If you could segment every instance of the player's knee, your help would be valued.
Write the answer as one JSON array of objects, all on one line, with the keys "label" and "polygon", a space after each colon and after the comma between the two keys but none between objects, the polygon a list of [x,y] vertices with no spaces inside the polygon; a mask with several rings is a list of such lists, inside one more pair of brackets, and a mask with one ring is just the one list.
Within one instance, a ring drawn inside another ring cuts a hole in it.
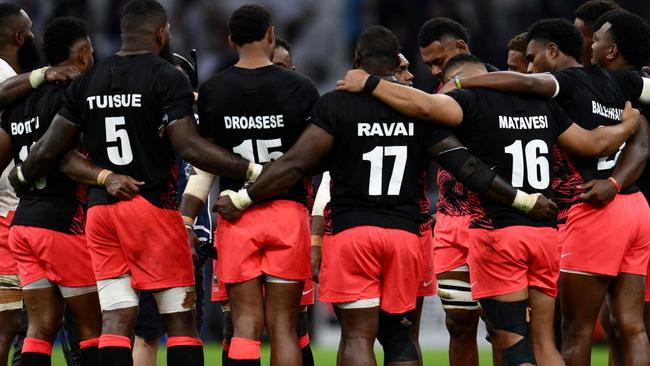
[{"label": "player's knee", "polygon": [[[481,299],[480,301],[485,315],[486,321],[489,325],[489,329],[493,338],[503,338],[503,334],[512,334],[513,336],[499,343],[507,344],[503,349],[503,360],[505,365],[518,365],[524,363],[535,363],[535,359],[529,334],[528,300],[513,302],[503,302],[491,299]],[[517,335],[523,337],[513,343],[511,340]]]},{"label": "player's knee", "polygon": [[646,332],[644,323],[642,319],[633,319],[625,318],[618,321],[616,328],[616,335],[620,337],[627,337],[625,338],[634,337],[643,334]]},{"label": "player's knee", "polygon": [[414,325],[415,319],[415,311],[413,310],[406,313],[398,314],[391,314],[380,311],[379,320],[379,326],[377,335],[377,339],[382,345],[384,349],[385,363],[415,361],[419,358],[416,344],[411,336],[411,330]]},{"label": "player's knee", "polygon": [[465,281],[453,279],[440,279],[438,282],[439,296],[446,314],[446,326],[449,332],[452,337],[461,337],[465,335],[475,337],[476,330],[478,323],[478,302],[472,299],[470,284]]},{"label": "player's knee", "polygon": [[451,337],[456,338],[467,337],[475,338],[478,324],[478,314],[474,311],[457,310],[455,311],[448,311],[446,314],[445,325]]},{"label": "player's knee", "polygon": [[185,311],[183,312],[177,312],[164,314],[162,315],[164,320],[166,333],[170,337],[188,337],[197,338],[198,334],[196,324],[196,316],[194,311]]}]

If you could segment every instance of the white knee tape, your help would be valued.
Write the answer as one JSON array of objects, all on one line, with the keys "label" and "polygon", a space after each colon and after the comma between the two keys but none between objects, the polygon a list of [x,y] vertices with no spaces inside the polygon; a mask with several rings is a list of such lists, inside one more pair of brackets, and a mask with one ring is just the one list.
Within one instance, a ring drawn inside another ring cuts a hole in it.
[{"label": "white knee tape", "polygon": [[350,302],[340,303],[334,304],[337,308],[346,310],[353,309],[360,309],[378,307],[380,304],[380,298],[373,298],[369,299],[364,299]]},{"label": "white knee tape", "polygon": [[67,299],[68,298],[79,296],[90,293],[97,292],[97,287],[95,286],[72,287],[64,286],[60,285],[58,286],[63,298]]},{"label": "white knee tape", "polygon": [[97,289],[99,297],[100,305],[102,311],[107,311],[133,307],[137,307],[139,303],[139,297],[137,292],[131,286],[131,276],[127,275],[121,277],[110,279],[101,280],[97,281]]},{"label": "white knee tape", "polygon": [[152,292],[156,300],[158,308],[160,314],[166,314],[190,311],[195,309],[196,301],[196,293],[194,287],[186,286],[188,287],[178,287]]},{"label": "white knee tape", "polygon": [[478,302],[472,299],[472,297],[470,284],[466,281],[450,279],[442,279],[438,281],[438,294],[441,300],[444,309],[453,309],[474,310],[478,309]]},{"label": "white knee tape", "polygon": [[8,303],[0,304],[0,312],[7,311],[15,310],[19,310],[23,308],[23,301],[21,300],[17,301]]}]

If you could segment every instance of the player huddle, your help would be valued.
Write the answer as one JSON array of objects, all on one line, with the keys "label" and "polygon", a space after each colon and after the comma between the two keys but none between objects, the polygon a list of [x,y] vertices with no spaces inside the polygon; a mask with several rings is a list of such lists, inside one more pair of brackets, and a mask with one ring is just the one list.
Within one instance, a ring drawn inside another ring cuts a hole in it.
[{"label": "player huddle", "polygon": [[[600,312],[610,328],[611,362],[617,365],[648,365],[650,349],[644,318],[650,320],[650,288],[646,284],[650,255],[650,207],[638,187],[650,149],[650,131],[646,117],[650,100],[650,80],[640,69],[650,63],[650,26],[610,1],[592,0],[577,8],[575,25],[563,19],[541,19],[509,44],[508,65],[513,71],[501,72],[470,54],[467,30],[448,18],[435,18],[422,25],[418,37],[422,60],[440,81],[435,95],[416,90],[397,36],[382,26],[371,26],[357,37],[353,67],[332,91],[321,96],[308,78],[295,71],[288,43],[277,40],[269,12],[259,5],[242,5],[229,18],[229,42],[239,55],[237,63],[204,82],[195,94],[190,81],[197,78],[171,54],[168,14],[156,0],[130,0],[121,12],[121,48],[115,55],[94,63],[92,44],[83,20],[57,17],[42,36],[47,67],[35,69],[24,59],[34,38],[28,14],[14,6],[0,3],[0,69],[6,80],[0,84],[0,162],[20,200],[16,204],[8,187],[1,190],[0,301],[0,364],[4,364],[24,303],[29,324],[22,349],[22,365],[47,365],[65,307],[75,316],[82,365],[133,365],[132,339],[142,292],[152,294],[165,327],[168,365],[203,365],[203,346],[197,332],[195,275],[196,221],[218,176],[219,180],[212,301],[220,301],[225,315],[223,365],[260,365],[260,341],[265,328],[271,339],[271,365],[313,365],[306,322],[306,307],[314,302],[315,280],[320,301],[332,303],[341,326],[338,365],[375,365],[374,342],[382,343],[386,365],[422,365],[418,339],[423,296],[440,295],[450,336],[449,356],[451,365],[477,365],[476,330],[480,316],[486,323],[496,365],[588,365],[595,321]],[[431,159],[438,162],[437,183],[440,194],[434,226],[427,194]],[[178,157],[194,166],[180,202],[177,201]],[[323,175],[314,198],[311,176]]]}]

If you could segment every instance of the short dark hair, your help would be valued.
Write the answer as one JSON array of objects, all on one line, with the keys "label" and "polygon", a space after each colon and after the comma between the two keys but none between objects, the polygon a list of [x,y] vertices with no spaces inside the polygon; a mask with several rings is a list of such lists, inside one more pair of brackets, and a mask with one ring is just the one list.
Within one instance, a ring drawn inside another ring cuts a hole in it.
[{"label": "short dark hair", "polygon": [[394,70],[399,64],[399,55],[401,48],[398,38],[391,30],[379,25],[375,25],[367,28],[357,37],[356,46],[356,52],[359,59],[364,66],[370,66],[384,69],[385,70]]},{"label": "short dark hair", "polygon": [[508,50],[517,51],[521,52],[525,54],[526,53],[527,45],[527,32],[524,32],[517,35],[510,40],[507,46]]},{"label": "short dark hair", "polygon": [[465,43],[469,43],[469,35],[465,27],[459,23],[449,18],[443,17],[437,17],[429,20],[423,24],[418,33],[418,43],[421,48],[427,47],[432,43],[440,40],[445,37],[453,37],[465,41]]},{"label": "short dark hair", "polygon": [[285,40],[281,38],[277,37],[276,36],[275,43],[275,48],[284,48],[291,56],[291,47],[289,43]]},{"label": "short dark hair", "polygon": [[167,14],[163,6],[157,0],[131,0],[124,6],[120,22],[122,32],[129,33],[138,33],[156,31],[161,25],[165,25],[167,22]]},{"label": "short dark hair", "polygon": [[236,45],[240,46],[257,41],[262,40],[271,24],[272,20],[271,15],[263,6],[251,4],[242,6],[234,11],[231,16],[228,23],[228,27],[231,39]]},{"label": "short dark hair", "polygon": [[464,64],[473,64],[485,66],[484,62],[478,57],[474,55],[468,54],[461,54],[456,55],[448,60],[445,66],[441,75],[443,79],[445,79],[449,71],[458,66]]},{"label": "short dark hair", "polygon": [[581,59],[583,48],[583,38],[580,32],[575,25],[565,19],[557,18],[552,18],[548,19],[543,19],[536,22],[528,29],[528,33],[526,39],[526,44],[533,40],[535,40],[555,43],[563,53],[572,57],[577,60]]},{"label": "short dark hair", "polygon": [[591,0],[585,2],[575,10],[575,17],[580,19],[590,26],[593,26],[597,19],[605,13],[611,10],[620,9],[620,5],[615,2],[611,0]]},{"label": "short dark hair", "polygon": [[49,65],[56,65],[66,60],[70,57],[70,49],[77,41],[85,39],[89,36],[86,25],[84,21],[78,18],[72,17],[59,17],[50,22],[45,31],[43,37],[43,49],[45,60]]},{"label": "short dark hair", "polygon": [[628,11],[621,9],[615,9],[604,14],[594,23],[593,27],[594,32],[600,29],[604,23],[610,22],[611,26],[608,31],[616,44],[625,60],[636,68],[640,68],[650,63],[650,26],[640,17]]},{"label": "short dark hair", "polygon": [[7,26],[9,20],[13,17],[21,15],[21,8],[11,3],[0,3],[0,41],[6,41],[7,37],[8,37],[11,30]]}]

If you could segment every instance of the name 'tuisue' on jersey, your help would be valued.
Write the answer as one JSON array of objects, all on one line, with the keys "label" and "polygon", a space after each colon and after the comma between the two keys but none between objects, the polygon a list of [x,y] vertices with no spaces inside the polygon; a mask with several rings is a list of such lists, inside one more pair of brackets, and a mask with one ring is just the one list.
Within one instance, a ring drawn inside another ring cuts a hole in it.
[{"label": "name 'tuisue' on jersey", "polygon": [[[463,121],[454,131],[465,146],[498,174],[511,181],[512,186],[528,193],[539,193],[551,197],[551,153],[557,137],[570,127],[571,122],[561,108],[555,102],[507,94],[485,89],[464,89],[451,91],[449,95],[457,101],[463,110]],[[555,226],[556,219],[537,221],[529,218],[513,208],[499,205],[482,199],[481,203],[485,216],[473,218],[472,227],[495,228],[518,225],[533,226]]]},{"label": "name 'tuisue' on jersey", "polygon": [[[216,75],[204,83],[200,89],[198,105],[200,121],[199,130],[202,136],[252,162],[264,164],[279,158],[294,144],[307,125],[311,109],[319,96],[318,92],[312,82],[301,74],[273,65],[255,69],[246,69],[233,66]],[[289,199],[305,204],[312,190],[310,178],[305,178],[290,189],[287,193],[274,196],[273,199]],[[222,190],[238,190],[244,185],[244,181],[221,177],[220,186]]]},{"label": "name 'tuisue' on jersey", "polygon": [[[115,55],[98,63],[86,74],[76,79],[66,93],[60,114],[83,131],[84,144],[92,161],[99,166],[144,182],[140,194],[151,203],[162,208],[177,209],[176,191],[177,167],[173,148],[165,132],[168,125],[178,119],[193,115],[192,107],[194,96],[189,80],[183,73],[158,56],[148,53],[128,56]],[[108,194],[104,188],[91,187],[89,193],[89,205],[115,203],[116,199]]]},{"label": "name 'tuisue' on jersey", "polygon": [[[80,234],[84,232],[85,214],[87,195],[86,187],[73,182],[58,169],[53,169],[50,173],[35,180],[31,189],[21,195],[12,224],[38,227],[73,234]],[[12,148],[12,157],[17,164],[26,160],[31,146],[39,140],[47,130],[60,107],[65,88],[62,84],[47,84],[34,91],[19,103],[9,108],[3,112],[0,125],[5,132],[10,135]]]},{"label": "name 'tuisue' on jersey", "polygon": [[420,235],[420,225],[423,221],[419,202],[421,198],[423,186],[420,181],[429,164],[429,147],[450,136],[452,132],[431,126],[431,122],[424,122],[402,115],[369,95],[334,91],[326,94],[315,104],[311,122],[333,135],[334,141],[327,158],[331,176],[331,186],[330,217],[334,234],[353,227],[366,225],[405,230]]}]

